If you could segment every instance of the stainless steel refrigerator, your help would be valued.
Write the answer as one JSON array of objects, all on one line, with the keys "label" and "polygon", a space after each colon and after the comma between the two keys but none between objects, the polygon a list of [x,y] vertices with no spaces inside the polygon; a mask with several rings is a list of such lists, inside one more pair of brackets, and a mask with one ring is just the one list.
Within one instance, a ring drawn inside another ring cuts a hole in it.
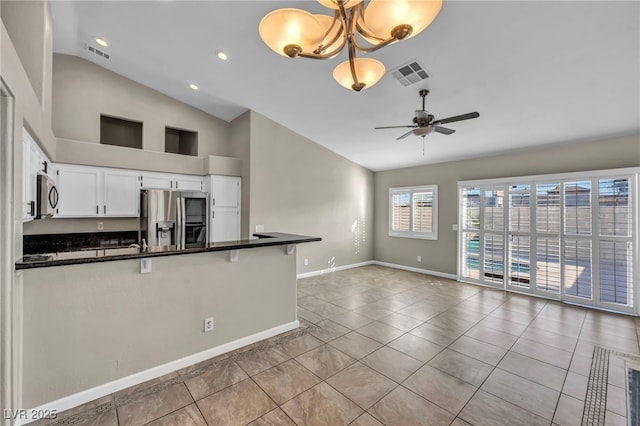
[{"label": "stainless steel refrigerator", "polygon": [[179,248],[202,247],[208,243],[208,223],[209,211],[208,194],[200,192],[187,192],[156,190],[141,190],[139,237],[141,243],[145,242],[150,246],[167,246],[174,245]]}]

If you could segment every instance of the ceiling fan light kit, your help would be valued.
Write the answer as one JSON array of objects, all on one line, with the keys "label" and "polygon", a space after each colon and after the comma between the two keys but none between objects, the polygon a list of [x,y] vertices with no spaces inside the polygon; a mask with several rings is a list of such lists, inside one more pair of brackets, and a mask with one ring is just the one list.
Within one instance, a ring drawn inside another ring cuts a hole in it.
[{"label": "ceiling fan light kit", "polygon": [[[385,68],[381,62],[371,58],[356,58],[356,51],[369,53],[401,40],[415,36],[425,29],[436,17],[442,7],[442,0],[371,0],[365,8],[363,0],[317,0],[320,4],[333,10],[333,16],[325,15],[314,15],[304,10],[288,8],[274,10],[263,17],[259,25],[259,34],[268,47],[278,54],[292,58],[330,59],[336,56],[346,47],[348,52],[348,60],[338,65],[332,75],[341,86],[356,91],[360,91],[377,83],[384,74]],[[362,45],[359,37],[370,45]]]}]

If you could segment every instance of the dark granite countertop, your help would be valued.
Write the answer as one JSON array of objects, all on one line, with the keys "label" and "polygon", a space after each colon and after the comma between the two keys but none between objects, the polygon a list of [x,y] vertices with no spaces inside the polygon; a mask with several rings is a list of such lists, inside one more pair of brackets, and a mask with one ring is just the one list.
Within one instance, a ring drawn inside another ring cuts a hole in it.
[{"label": "dark granite countertop", "polygon": [[180,248],[173,246],[149,247],[145,249],[134,247],[94,248],[68,252],[45,253],[25,256],[15,263],[15,270],[100,262],[177,255],[217,251],[225,251],[261,247],[294,244],[322,241],[320,237],[315,237],[283,233],[261,233],[253,235],[258,239],[242,240],[210,243],[202,247]]}]

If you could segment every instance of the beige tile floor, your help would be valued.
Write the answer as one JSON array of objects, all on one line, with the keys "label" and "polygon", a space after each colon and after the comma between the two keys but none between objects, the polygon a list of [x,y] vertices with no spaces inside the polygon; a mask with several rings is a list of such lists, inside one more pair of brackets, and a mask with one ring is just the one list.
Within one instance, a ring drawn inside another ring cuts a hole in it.
[{"label": "beige tile floor", "polygon": [[593,424],[626,425],[625,365],[638,362],[637,321],[633,317],[611,314],[379,266],[369,266],[300,280],[298,284],[299,317],[308,325],[307,332],[272,340],[258,350],[234,352],[63,413],[51,424],[106,425],[325,425],[552,425],[581,425],[595,345],[611,349],[604,417]]}]

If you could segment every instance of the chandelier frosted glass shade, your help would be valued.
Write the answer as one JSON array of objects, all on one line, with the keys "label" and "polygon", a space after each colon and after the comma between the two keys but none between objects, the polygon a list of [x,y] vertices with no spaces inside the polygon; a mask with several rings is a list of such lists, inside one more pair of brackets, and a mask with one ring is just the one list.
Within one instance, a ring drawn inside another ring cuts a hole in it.
[{"label": "chandelier frosted glass shade", "polygon": [[337,37],[342,29],[342,23],[339,21],[335,21],[333,16],[318,14],[313,16],[315,16],[323,26],[326,35],[322,41],[322,46],[329,46],[330,50],[332,45],[331,41],[336,40],[333,44],[341,42]]},{"label": "chandelier frosted glass shade", "polygon": [[412,27],[412,31],[406,38],[412,37],[418,34],[430,25],[441,9],[442,4],[442,0],[371,0],[365,11],[364,18],[367,29],[377,36],[384,39],[393,36],[393,29],[399,26],[408,25]]},{"label": "chandelier frosted glass shade", "polygon": [[312,51],[323,41],[325,34],[324,27],[316,17],[310,13],[299,9],[285,8],[272,11],[263,18],[259,25],[259,33],[264,42],[275,52],[283,56],[293,56],[284,49],[288,46],[296,46],[302,51]]},{"label": "chandelier frosted glass shade", "polygon": [[385,72],[385,67],[383,63],[377,60],[370,58],[354,58],[353,63],[354,61],[355,72],[359,83],[365,86],[355,87],[349,61],[344,61],[335,68],[333,74],[334,79],[342,86],[350,90],[360,91],[364,88],[373,86],[381,79]]},{"label": "chandelier frosted glass shade", "polygon": [[264,16],[259,25],[259,34],[267,46],[279,55],[292,58],[304,58],[321,60],[334,58],[346,50],[349,59],[336,67],[333,74],[337,82],[347,89],[358,91],[376,84],[384,74],[385,68],[381,62],[370,58],[356,58],[358,52],[369,54],[402,40],[415,36],[429,26],[441,9],[442,0],[370,0],[365,8],[365,0],[318,0],[319,3],[332,11],[332,17],[323,14],[313,15],[305,10],[289,8],[275,10]]}]

